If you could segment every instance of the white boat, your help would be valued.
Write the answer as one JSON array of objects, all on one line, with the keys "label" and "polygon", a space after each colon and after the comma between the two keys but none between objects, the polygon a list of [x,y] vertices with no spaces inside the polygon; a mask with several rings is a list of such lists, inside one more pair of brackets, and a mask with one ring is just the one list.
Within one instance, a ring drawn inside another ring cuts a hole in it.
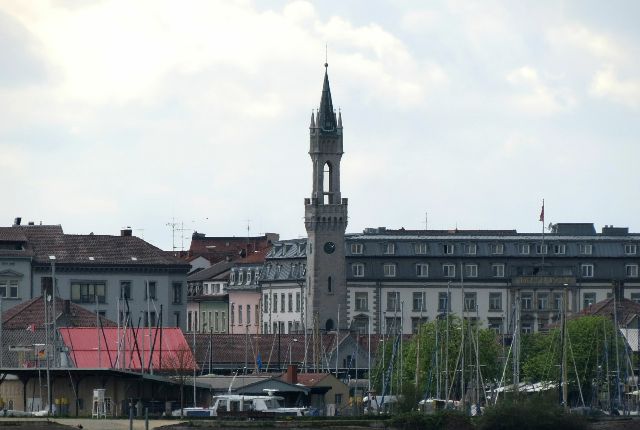
[{"label": "white boat", "polygon": [[[270,389],[268,395],[250,395],[228,394],[218,395],[212,397],[212,406],[208,408],[192,407],[183,409],[183,416],[214,416],[235,415],[240,416],[255,413],[261,413],[288,416],[304,416],[308,409],[304,407],[282,407],[280,402],[285,398],[273,395]],[[181,416],[181,409],[172,411],[172,416]]]}]

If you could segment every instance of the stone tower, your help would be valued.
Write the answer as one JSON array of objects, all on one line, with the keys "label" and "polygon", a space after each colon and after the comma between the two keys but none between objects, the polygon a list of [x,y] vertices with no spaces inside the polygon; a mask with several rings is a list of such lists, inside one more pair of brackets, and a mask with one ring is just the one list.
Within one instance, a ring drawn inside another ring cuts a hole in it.
[{"label": "stone tower", "polygon": [[340,186],[340,163],[343,152],[343,134],[341,114],[336,115],[333,108],[326,63],[320,106],[316,114],[311,114],[309,154],[313,165],[312,184],[312,197],[305,199],[305,225],[308,236],[307,253],[307,288],[305,320],[307,328],[312,329],[316,319],[320,330],[334,330],[338,325],[338,312],[340,311],[339,329],[346,328],[346,304],[345,231],[347,224],[347,199],[341,197]]}]

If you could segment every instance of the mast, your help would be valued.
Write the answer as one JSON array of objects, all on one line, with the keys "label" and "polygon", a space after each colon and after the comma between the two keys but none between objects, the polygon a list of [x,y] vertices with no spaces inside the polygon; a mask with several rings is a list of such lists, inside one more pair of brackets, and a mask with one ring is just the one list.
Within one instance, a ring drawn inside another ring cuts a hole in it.
[{"label": "mast", "polygon": [[567,357],[567,350],[566,346],[567,328],[566,320],[567,306],[567,287],[563,291],[563,301],[562,324],[562,399],[564,410],[567,411],[569,410],[568,401],[568,386]]},{"label": "mast", "polygon": [[464,372],[465,368],[465,356],[464,352],[465,342],[465,316],[466,304],[464,294],[463,264],[461,261],[460,265],[461,269],[460,272],[461,290],[462,302],[462,306],[461,339],[461,370],[460,389],[461,387],[460,400],[462,409],[466,414],[465,397]]},{"label": "mast", "polygon": [[445,302],[446,307],[445,308],[446,323],[445,330],[446,331],[445,336],[445,380],[446,406],[448,409],[449,395],[449,371],[448,367],[449,361],[449,310],[450,288],[451,282],[449,281],[447,285],[447,294]]}]

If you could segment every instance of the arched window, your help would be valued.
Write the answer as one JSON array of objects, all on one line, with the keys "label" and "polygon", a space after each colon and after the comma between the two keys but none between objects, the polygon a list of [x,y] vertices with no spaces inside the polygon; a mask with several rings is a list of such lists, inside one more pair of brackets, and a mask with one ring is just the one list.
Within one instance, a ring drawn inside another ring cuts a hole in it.
[{"label": "arched window", "polygon": [[322,186],[323,198],[324,204],[329,204],[333,203],[332,193],[333,189],[332,178],[332,167],[330,163],[326,162],[323,167],[323,177]]},{"label": "arched window", "polygon": [[332,319],[328,319],[326,322],[325,327],[326,331],[332,331],[334,328],[334,323]]}]

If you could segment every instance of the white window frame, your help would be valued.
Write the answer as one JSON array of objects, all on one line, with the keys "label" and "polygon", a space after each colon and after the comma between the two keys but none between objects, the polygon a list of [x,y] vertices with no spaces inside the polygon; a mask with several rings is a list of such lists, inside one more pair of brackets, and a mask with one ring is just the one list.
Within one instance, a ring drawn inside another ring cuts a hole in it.
[{"label": "white window frame", "polygon": [[353,263],[352,266],[352,276],[355,277],[364,277],[364,264],[362,263]]},{"label": "white window frame", "polygon": [[[475,292],[465,292],[464,295],[464,300],[463,305],[465,313],[466,312],[472,312],[476,311],[476,308],[478,304],[477,297],[477,293]],[[468,304],[473,304],[473,306],[468,306]]]},{"label": "white window frame", "polygon": [[414,253],[417,255],[423,255],[427,254],[428,247],[427,243],[423,242],[416,242],[418,243],[414,243]]},{"label": "white window frame", "polygon": [[[19,298],[19,281],[16,279],[0,279],[0,288],[5,290],[3,295],[2,293],[2,298],[6,298],[13,299]],[[15,291],[15,296],[11,293]]]},{"label": "white window frame", "polygon": [[383,246],[383,253],[386,255],[394,255],[395,253],[395,243],[391,242],[385,242]]},{"label": "white window frame", "polygon": [[625,264],[625,269],[626,277],[631,278],[637,278],[638,276],[638,264],[627,264],[626,266]]},{"label": "white window frame", "polygon": [[505,276],[505,264],[501,263],[495,263],[491,265],[492,269],[492,276],[495,278],[504,278]]},{"label": "white window frame", "polygon": [[364,247],[362,243],[352,243],[351,246],[351,253],[355,255],[360,255],[363,253],[363,249]]},{"label": "white window frame", "polygon": [[464,254],[467,255],[476,255],[477,251],[477,244],[475,243],[466,243],[468,244],[464,244]]},{"label": "white window frame", "polygon": [[593,245],[591,244],[586,244],[580,243],[579,246],[579,254],[584,255],[592,255],[593,249]]},{"label": "white window frame", "polygon": [[491,254],[494,255],[503,255],[504,253],[504,244],[502,243],[492,243],[490,246]]},{"label": "white window frame", "polygon": [[244,278],[244,273],[243,271],[239,271],[238,274],[238,284],[241,285],[243,284]]},{"label": "white window frame", "polygon": [[594,265],[589,263],[585,263],[580,265],[580,273],[582,278],[593,278],[594,276]]},{"label": "white window frame", "polygon": [[383,276],[386,277],[396,277],[396,264],[394,263],[384,263],[383,266]]},{"label": "white window frame", "polygon": [[424,278],[429,277],[429,264],[427,263],[419,263],[417,264],[416,265],[416,276]]},{"label": "white window frame", "polygon": [[354,293],[354,298],[355,310],[358,312],[366,312],[370,309],[368,307],[368,303],[369,293],[367,292],[358,291]]},{"label": "white window frame", "polygon": [[518,247],[519,253],[523,255],[529,255],[530,253],[530,244],[526,243],[522,243],[518,245]]},{"label": "white window frame", "polygon": [[455,244],[451,243],[447,243],[443,244],[443,254],[448,255],[453,255],[455,251]]},{"label": "white window frame", "polygon": [[464,272],[464,276],[468,278],[474,278],[478,276],[478,265],[476,264],[465,264],[464,267],[465,271]]},{"label": "white window frame", "polygon": [[625,244],[624,247],[624,251],[625,255],[635,255],[637,252],[637,245],[635,244]]},{"label": "white window frame", "polygon": [[[502,292],[490,292],[489,295],[489,311],[501,311],[502,309]],[[495,300],[499,301],[497,302],[498,306],[493,306]]]},{"label": "white window frame", "polygon": [[553,246],[554,254],[558,255],[562,255],[566,254],[566,245],[564,244],[554,244]]},{"label": "white window frame", "polygon": [[536,244],[536,254],[540,255],[544,255],[548,254],[548,246],[547,244],[541,245],[543,244]]},{"label": "white window frame", "polygon": [[455,278],[456,267],[455,264],[447,263],[442,264],[443,277],[448,278]]}]

